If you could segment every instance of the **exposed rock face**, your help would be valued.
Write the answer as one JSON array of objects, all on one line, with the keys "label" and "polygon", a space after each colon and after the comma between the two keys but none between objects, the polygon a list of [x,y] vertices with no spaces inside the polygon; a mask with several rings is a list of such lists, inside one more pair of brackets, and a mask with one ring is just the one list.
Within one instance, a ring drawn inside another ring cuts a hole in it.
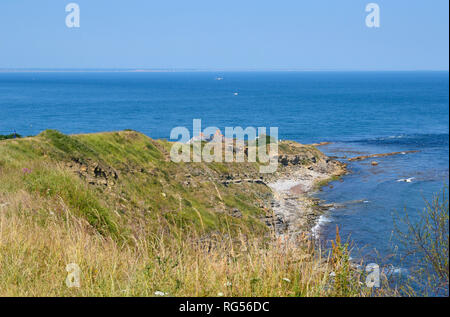
[{"label": "exposed rock face", "polygon": [[277,234],[282,235],[296,235],[309,232],[324,209],[319,204],[318,200],[311,197],[310,195],[316,188],[317,181],[329,179],[332,175],[321,173],[307,169],[302,169],[275,182],[269,184],[274,194],[272,204],[275,219],[274,228]]},{"label": "exposed rock face", "polygon": [[86,180],[89,184],[107,187],[111,187],[115,185],[118,179],[118,174],[115,170],[110,167],[104,166],[100,163],[94,162],[88,159],[83,161],[74,157],[71,162],[67,163],[67,166],[81,177]]},{"label": "exposed rock face", "polygon": [[[297,153],[281,153],[278,157],[279,167],[276,173],[270,174],[261,174],[249,171],[244,174],[224,174],[219,181],[226,186],[232,185],[261,184],[270,187],[272,195],[265,198],[261,208],[267,210],[264,222],[273,229],[278,235],[292,237],[309,232],[316,223],[317,218],[328,208],[310,195],[317,190],[318,182],[335,179],[346,173],[346,165],[325,155],[321,152],[315,149],[295,143],[289,142],[289,150]],[[230,212],[233,216],[234,211]]]},{"label": "exposed rock face", "polygon": [[238,208],[234,208],[232,211],[232,216],[237,218],[241,218],[242,217],[242,213]]},{"label": "exposed rock face", "polygon": [[[270,174],[260,174],[257,163],[250,163],[216,164],[216,169],[200,164],[187,164],[177,173],[169,175],[172,179],[188,191],[195,191],[205,185],[211,186],[211,201],[215,202],[213,210],[218,213],[225,213],[236,218],[244,218],[244,212],[234,206],[226,205],[221,197],[220,190],[221,185],[228,187],[239,186],[239,190],[253,198],[254,206],[262,210],[261,220],[273,228],[277,234],[293,236],[307,232],[314,226],[316,220],[323,211],[324,207],[319,206],[317,199],[312,198],[310,194],[317,189],[317,183],[346,173],[345,165],[334,159],[328,157],[314,147],[288,141],[282,141],[278,158],[279,166],[277,172]],[[119,182],[119,172],[106,164],[89,159],[72,158],[70,162],[66,163],[67,167],[86,181],[90,185],[111,189]],[[126,164],[118,168],[121,176],[126,177],[141,174],[156,178],[163,186],[166,182],[156,167],[152,169]],[[120,212],[125,213],[127,209],[121,205]]]},{"label": "exposed rock face", "polygon": [[234,184],[249,183],[253,183],[262,184],[266,185],[266,184],[263,179],[252,179],[248,178],[244,179],[238,178],[236,179],[230,178],[220,182],[224,185]]},{"label": "exposed rock face", "polygon": [[[266,223],[274,227],[275,232],[281,236],[294,237],[309,232],[315,224],[318,218],[327,208],[325,205],[321,205],[319,201],[310,195],[317,189],[318,183],[332,179],[335,179],[346,173],[346,169],[345,165],[322,154],[320,157],[314,158],[295,155],[290,157],[282,156],[280,163],[285,167],[280,170],[276,178],[274,178],[267,184],[273,190],[273,199],[271,204],[273,212],[273,216],[266,219]],[[287,161],[289,164],[282,164]],[[297,163],[306,161],[306,163]]]},{"label": "exposed rock face", "polygon": [[293,165],[305,165],[314,164],[318,161],[317,160],[316,156],[311,152],[306,151],[300,154],[282,154],[278,156],[278,162],[284,166]]}]

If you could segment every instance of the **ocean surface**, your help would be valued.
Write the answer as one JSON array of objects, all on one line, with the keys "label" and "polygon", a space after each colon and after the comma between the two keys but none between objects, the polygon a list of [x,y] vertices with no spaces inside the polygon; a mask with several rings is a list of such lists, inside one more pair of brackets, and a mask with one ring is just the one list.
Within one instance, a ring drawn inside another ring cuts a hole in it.
[{"label": "ocean surface", "polygon": [[[403,250],[394,234],[393,214],[404,215],[405,209],[414,220],[425,205],[424,199],[430,200],[449,181],[449,72],[353,72],[187,73],[98,73],[0,73],[0,134],[18,133],[24,135],[34,135],[46,129],[56,129],[68,134],[131,129],[137,130],[155,138],[169,138],[171,129],[177,126],[185,126],[192,132],[192,119],[202,119],[203,127],[216,126],[222,129],[228,126],[279,127],[279,139],[289,139],[304,143],[328,141],[334,143],[319,148],[327,154],[342,158],[368,154],[416,150],[421,152],[350,163],[351,174],[323,189],[317,196],[327,201],[339,203],[339,207],[327,212],[315,229],[324,242],[334,238],[336,225],[340,228],[341,235],[355,246],[352,257],[364,257],[366,261],[392,266],[396,272],[407,274],[415,261],[390,257],[392,253],[401,254]],[[370,161],[377,161],[380,165],[372,166]],[[410,178],[410,182],[397,181]]]}]

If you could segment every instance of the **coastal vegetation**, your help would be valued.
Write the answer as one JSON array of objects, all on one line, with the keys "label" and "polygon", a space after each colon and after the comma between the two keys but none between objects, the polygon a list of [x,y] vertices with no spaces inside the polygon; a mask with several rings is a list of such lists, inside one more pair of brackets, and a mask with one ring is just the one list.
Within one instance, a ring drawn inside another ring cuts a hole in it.
[{"label": "coastal vegetation", "polygon": [[[275,175],[259,175],[258,163],[173,163],[169,156],[171,143],[164,140],[153,140],[135,131],[128,131],[68,136],[53,130],[47,130],[34,137],[4,140],[0,144],[0,296],[365,296],[386,294],[386,290],[372,290],[363,284],[365,275],[352,267],[349,258],[349,245],[341,242],[337,232],[333,254],[323,251],[306,234],[292,239],[286,239],[275,231],[276,218],[271,207],[273,192],[266,183],[293,171],[306,170],[311,173],[318,169],[333,178],[342,171],[340,164],[329,159],[314,147],[291,142],[280,143],[279,170]],[[80,269],[80,287],[67,287],[68,264],[76,264]]]},{"label": "coastal vegetation", "polygon": [[446,185],[442,192],[434,197],[431,201],[425,201],[426,206],[423,211],[418,214],[419,220],[413,221],[406,210],[404,216],[396,216],[396,232],[406,251],[405,257],[412,257],[416,264],[409,277],[410,281],[407,285],[416,286],[414,287],[406,287],[405,293],[416,296],[449,296],[449,213],[448,188]]},{"label": "coastal vegetation", "polygon": [[12,133],[10,134],[4,135],[0,134],[0,141],[4,140],[17,138],[21,138],[22,136],[16,133]]}]

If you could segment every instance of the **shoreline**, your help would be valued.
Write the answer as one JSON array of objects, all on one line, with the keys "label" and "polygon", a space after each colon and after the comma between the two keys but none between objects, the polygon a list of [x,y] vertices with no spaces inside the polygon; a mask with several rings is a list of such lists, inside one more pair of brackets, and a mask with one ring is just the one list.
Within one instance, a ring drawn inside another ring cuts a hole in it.
[{"label": "shoreline", "polygon": [[287,171],[283,171],[266,185],[272,190],[273,196],[271,205],[274,215],[274,223],[275,233],[281,237],[295,238],[299,236],[310,235],[315,236],[322,217],[326,211],[333,207],[333,204],[325,202],[312,195],[332,181],[338,180],[349,172],[348,171],[345,164],[325,156],[324,161],[310,166],[305,166],[293,167]]},{"label": "shoreline", "polygon": [[[297,236],[303,236],[306,234],[314,239],[320,239],[320,228],[322,224],[330,222],[325,212],[332,209],[339,208],[339,204],[322,200],[313,196],[322,188],[326,186],[331,182],[339,180],[342,181],[341,177],[350,173],[346,164],[334,156],[329,156],[318,150],[324,157],[325,162],[319,162],[319,167],[315,163],[309,166],[292,167],[291,170],[283,172],[267,184],[271,189],[273,193],[273,199],[272,204],[275,220],[275,231],[278,236],[283,237],[295,238]],[[415,150],[406,150],[404,151],[363,155],[349,158],[345,157],[343,159],[348,162],[362,161],[367,159],[398,155],[403,155],[416,153],[421,151]],[[331,144],[333,142],[321,142],[309,145],[318,148],[318,147]],[[396,181],[411,182],[411,179],[400,179]],[[372,160],[371,165],[376,167],[379,163]]]},{"label": "shoreline", "polygon": [[[329,142],[323,142],[316,145],[305,145],[292,141],[281,141],[280,145],[284,150],[278,156],[278,170],[273,174],[263,176],[255,171],[247,170],[242,174],[237,171],[236,175],[230,171],[224,172],[220,171],[216,183],[224,185],[247,183],[264,184],[270,191],[272,195],[265,199],[264,209],[271,212],[265,214],[265,224],[273,228],[277,236],[282,236],[294,237],[315,234],[315,228],[320,224],[320,220],[325,211],[333,207],[333,203],[327,203],[313,196],[320,188],[348,173],[346,164],[326,155],[316,147]],[[99,183],[94,176],[85,176],[85,172],[77,170],[73,163],[68,163],[72,172],[81,175],[92,184]],[[86,137],[94,135],[100,136],[112,133],[98,133],[96,134],[79,134],[74,137]],[[179,182],[189,187],[192,179],[183,177]],[[32,138],[20,138],[17,140],[33,139],[43,135],[41,134]],[[107,181],[102,180],[100,183],[108,185]],[[185,171],[189,172],[189,168]]]}]

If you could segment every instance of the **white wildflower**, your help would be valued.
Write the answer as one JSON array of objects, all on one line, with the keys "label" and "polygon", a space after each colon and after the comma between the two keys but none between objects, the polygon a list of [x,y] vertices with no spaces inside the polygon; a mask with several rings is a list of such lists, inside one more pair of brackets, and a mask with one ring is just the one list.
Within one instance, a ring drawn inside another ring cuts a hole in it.
[{"label": "white wildflower", "polygon": [[168,294],[160,291],[157,291],[153,294],[156,296],[165,296]]},{"label": "white wildflower", "polygon": [[291,280],[287,278],[283,278],[282,280],[288,283],[292,282],[291,281]]}]

